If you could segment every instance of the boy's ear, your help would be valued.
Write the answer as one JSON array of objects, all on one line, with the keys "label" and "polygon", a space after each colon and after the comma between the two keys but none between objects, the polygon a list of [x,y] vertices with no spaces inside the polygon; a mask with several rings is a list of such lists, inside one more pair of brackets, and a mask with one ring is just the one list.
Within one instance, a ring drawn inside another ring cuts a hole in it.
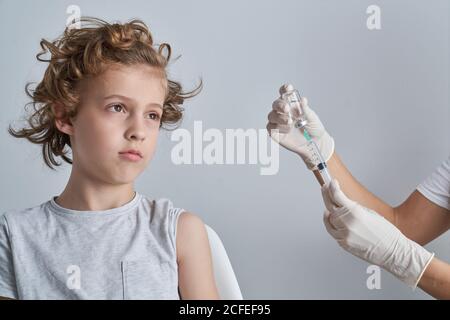
[{"label": "boy's ear", "polygon": [[55,124],[59,131],[60,131],[69,135],[73,135],[73,126],[70,120],[67,116],[67,114],[64,105],[58,102],[56,102],[52,104],[52,110],[55,116]]}]

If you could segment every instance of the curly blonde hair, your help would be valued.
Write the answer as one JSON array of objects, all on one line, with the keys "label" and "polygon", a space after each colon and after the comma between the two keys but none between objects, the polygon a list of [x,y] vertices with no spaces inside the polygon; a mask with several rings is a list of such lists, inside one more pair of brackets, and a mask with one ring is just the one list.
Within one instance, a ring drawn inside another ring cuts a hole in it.
[{"label": "curly blonde hair", "polygon": [[[78,29],[68,26],[60,37],[52,42],[43,39],[39,42],[42,49],[35,57],[40,61],[49,63],[42,80],[33,91],[29,88],[32,83],[25,85],[25,92],[33,100],[26,104],[25,108],[31,104],[34,108],[34,112],[25,119],[30,126],[16,131],[9,126],[8,131],[11,135],[17,138],[25,138],[33,143],[42,145],[42,154],[46,165],[51,169],[62,164],[56,161],[55,157],[60,156],[68,163],[72,165],[72,160],[66,155],[69,150],[64,150],[66,144],[71,148],[70,137],[57,129],[55,122],[56,117],[53,106],[57,102],[64,106],[64,119],[72,118],[76,116],[80,99],[77,86],[81,80],[101,74],[108,64],[119,64],[128,65],[144,63],[161,70],[164,78],[167,82],[167,87],[160,127],[164,125],[165,129],[175,128],[182,119],[184,109],[181,106],[185,99],[193,97],[202,90],[202,81],[193,91],[183,92],[180,83],[168,79],[166,69],[171,56],[171,48],[169,44],[165,43],[160,44],[157,49],[153,47],[153,38],[146,24],[138,18],[122,24],[118,23],[111,24],[101,19],[90,17],[81,17],[80,22],[83,26]],[[45,60],[42,56],[50,52],[51,58]]]}]

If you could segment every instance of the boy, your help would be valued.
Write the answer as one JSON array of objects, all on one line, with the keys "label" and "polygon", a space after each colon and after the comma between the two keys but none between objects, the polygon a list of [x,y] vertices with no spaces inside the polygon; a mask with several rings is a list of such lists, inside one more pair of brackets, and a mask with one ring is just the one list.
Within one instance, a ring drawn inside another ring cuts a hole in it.
[{"label": "boy", "polygon": [[[10,134],[42,145],[45,163],[51,168],[56,165],[55,156],[59,156],[72,165],[71,175],[63,193],[36,207],[6,213],[0,217],[0,296],[21,299],[219,299],[214,280],[209,243],[204,225],[199,217],[174,206],[169,199],[152,200],[134,190],[133,184],[138,175],[144,171],[155,150],[159,129],[165,124],[175,124],[182,118],[182,101],[197,94],[200,87],[189,93],[182,92],[181,84],[167,79],[166,70],[171,51],[169,44],[162,44],[155,50],[150,31],[142,21],[134,20],[124,24],[111,24],[96,18],[82,18],[81,22],[93,23],[79,29],[66,29],[61,38],[53,42],[41,41],[42,52],[37,55],[38,60],[50,62],[43,79],[32,93],[28,93],[36,110],[28,120],[30,127],[16,132],[10,128]],[[66,144],[70,147],[74,159],[67,158]],[[48,51],[52,55],[49,60],[39,58]]]}]

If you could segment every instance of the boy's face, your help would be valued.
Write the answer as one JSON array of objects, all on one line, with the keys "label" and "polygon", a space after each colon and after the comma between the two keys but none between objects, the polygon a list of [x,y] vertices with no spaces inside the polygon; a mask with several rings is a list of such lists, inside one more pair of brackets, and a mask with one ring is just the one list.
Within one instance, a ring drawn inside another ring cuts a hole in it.
[{"label": "boy's face", "polygon": [[[71,137],[71,143],[73,155],[73,165],[89,176],[104,182],[112,184],[132,183],[145,168],[152,157],[156,147],[166,89],[166,83],[160,71],[151,66],[141,65],[126,66],[122,65],[108,67],[106,71],[96,78],[84,80],[80,85],[80,104],[76,118],[72,120],[73,130]],[[131,161],[119,153],[132,148],[141,152],[142,158],[137,161]]]}]

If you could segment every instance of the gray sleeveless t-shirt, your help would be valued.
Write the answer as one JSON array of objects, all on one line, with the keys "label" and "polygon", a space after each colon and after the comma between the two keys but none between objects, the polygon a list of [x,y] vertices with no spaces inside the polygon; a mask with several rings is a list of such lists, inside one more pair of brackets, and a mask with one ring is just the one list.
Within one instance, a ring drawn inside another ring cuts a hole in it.
[{"label": "gray sleeveless t-shirt", "polygon": [[21,210],[9,211],[0,216],[0,295],[17,299],[179,299],[177,258],[176,251],[176,233],[177,221],[183,209],[174,207],[169,199],[151,200],[136,192],[133,200],[120,207],[102,211],[80,211],[63,208],[54,201],[56,197],[38,206]]}]

